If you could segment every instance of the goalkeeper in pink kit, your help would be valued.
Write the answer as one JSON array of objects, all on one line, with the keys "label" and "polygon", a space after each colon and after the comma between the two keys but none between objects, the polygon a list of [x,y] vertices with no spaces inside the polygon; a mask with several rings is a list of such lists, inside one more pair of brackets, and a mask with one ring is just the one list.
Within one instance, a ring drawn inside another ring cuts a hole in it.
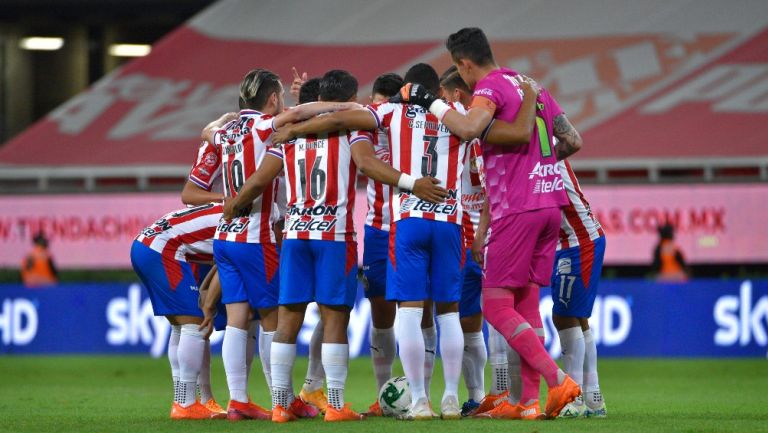
[{"label": "goalkeeper in pink kit", "polygon": [[[565,405],[574,400],[580,393],[579,386],[556,365],[543,346],[543,329],[538,307],[540,286],[549,284],[561,219],[561,207],[568,204],[553,145],[553,136],[562,142],[579,135],[570,125],[556,101],[543,89],[538,96],[535,127],[527,145],[492,144],[482,140],[483,157],[485,162],[487,197],[484,213],[491,220],[484,253],[483,312],[489,323],[502,334],[512,348],[520,354],[522,364],[523,394],[518,406],[506,401],[485,415],[495,418],[536,418],[539,414],[538,389],[539,375],[544,376],[549,388],[545,411],[547,417],[556,417]],[[465,140],[481,137],[493,122],[511,123],[519,112],[523,96],[518,74],[495,63],[487,38],[480,28],[465,28],[449,36],[445,43],[461,77],[474,92],[471,108],[465,116],[417,85],[406,85],[401,91],[401,99],[429,108],[454,134]],[[556,122],[566,122],[569,128],[553,128]]]}]

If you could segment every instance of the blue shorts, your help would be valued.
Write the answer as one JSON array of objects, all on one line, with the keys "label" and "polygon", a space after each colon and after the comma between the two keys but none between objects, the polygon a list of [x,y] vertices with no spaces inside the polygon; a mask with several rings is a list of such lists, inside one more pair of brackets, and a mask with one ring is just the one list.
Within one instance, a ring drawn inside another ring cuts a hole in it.
[{"label": "blue shorts", "polygon": [[593,244],[586,246],[578,246],[561,250],[556,253],[551,285],[553,302],[553,314],[568,317],[587,318],[591,316],[602,269],[606,243],[604,235],[595,240]]},{"label": "blue shorts", "polygon": [[309,303],[314,301],[321,305],[353,307],[357,293],[357,243],[352,241],[307,240],[284,239],[282,246],[280,265],[280,287],[279,304],[284,305]]},{"label": "blue shorts", "polygon": [[469,317],[481,313],[481,295],[482,269],[472,258],[471,250],[466,248],[466,256],[463,274],[463,285],[459,307],[460,318]]},{"label": "blue shorts", "polygon": [[278,252],[275,244],[248,243],[214,240],[213,249],[222,288],[222,304],[229,304],[247,301],[254,308],[259,309],[272,308],[276,307],[279,289],[278,262]]},{"label": "blue shorts", "polygon": [[365,296],[368,298],[377,297],[386,295],[386,279],[387,259],[389,248],[389,232],[374,228],[367,225],[364,228],[363,274],[365,279],[364,282]]},{"label": "blue shorts", "polygon": [[394,237],[392,241],[387,268],[387,301],[419,301],[429,299],[439,303],[460,302],[463,282],[464,250],[461,226],[457,224],[411,217],[399,221],[391,227],[390,236]]},{"label": "blue shorts", "polygon": [[[146,288],[153,308],[154,315],[158,316],[179,315],[204,317],[199,307],[198,277],[195,273],[192,264],[175,260],[164,260],[161,254],[138,241],[134,241],[131,248],[131,260],[133,268]],[[205,273],[200,279],[204,279]]]}]

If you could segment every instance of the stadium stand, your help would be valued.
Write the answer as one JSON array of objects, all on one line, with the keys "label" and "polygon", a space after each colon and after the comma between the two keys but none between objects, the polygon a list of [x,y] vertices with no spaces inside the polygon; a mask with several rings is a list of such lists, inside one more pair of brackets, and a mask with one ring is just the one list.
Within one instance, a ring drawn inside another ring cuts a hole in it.
[{"label": "stadium stand", "polygon": [[[413,63],[425,60],[441,71],[451,63],[442,43],[448,33],[466,25],[481,25],[493,41],[498,62],[535,77],[554,93],[585,138],[586,147],[573,162],[583,181],[600,183],[753,180],[768,180],[767,132],[761,127],[766,118],[768,78],[768,20],[762,0],[739,1],[739,7],[722,9],[722,2],[679,0],[640,2],[625,0],[610,2],[486,1],[488,8],[457,0],[442,1],[441,7],[398,0],[379,1],[362,5],[352,0],[306,3],[300,12],[286,2],[267,1],[257,16],[250,1],[224,0],[214,4],[156,44],[151,54],[123,66],[62,106],[0,148],[0,192],[150,190],[176,189],[184,182],[197,142],[200,127],[226,110],[231,111],[237,84],[247,70],[260,65],[275,71],[288,83],[292,65],[316,75],[334,67],[345,67],[359,78],[364,96],[376,75],[384,71],[402,72]],[[276,23],[294,22],[289,28]]]}]

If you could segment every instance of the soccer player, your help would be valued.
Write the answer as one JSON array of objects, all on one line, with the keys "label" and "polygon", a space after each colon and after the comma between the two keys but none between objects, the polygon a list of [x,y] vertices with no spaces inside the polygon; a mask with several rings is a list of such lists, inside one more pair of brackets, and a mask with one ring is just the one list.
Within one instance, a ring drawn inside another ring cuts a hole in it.
[{"label": "soccer player", "polygon": [[[380,390],[392,374],[392,367],[397,351],[394,329],[396,305],[386,300],[386,267],[389,248],[389,229],[391,218],[390,205],[391,187],[387,185],[368,178],[367,189],[367,199],[368,209],[364,229],[363,269],[365,293],[371,305],[370,352],[377,384],[376,391]],[[374,82],[371,98],[373,104],[386,102],[388,98],[396,94],[403,85],[403,78],[393,72],[380,75]],[[390,162],[389,142],[386,133],[380,130],[372,133],[374,149],[377,158],[386,163]],[[370,406],[366,414],[370,416],[382,416],[382,411],[377,398],[375,403]]]},{"label": "soccer player", "polygon": [[145,229],[134,240],[131,250],[131,259],[133,267],[147,289],[155,316],[166,316],[172,326],[172,335],[178,334],[177,338],[172,338],[169,347],[169,357],[174,378],[174,401],[170,415],[172,419],[199,419],[222,418],[227,416],[210,396],[205,405],[196,400],[196,386],[205,359],[206,337],[198,327],[202,322],[203,314],[198,305],[198,290],[213,262],[213,238],[222,210],[222,205],[212,203],[181,210],[167,214]]},{"label": "soccer player", "polygon": [[[415,330],[421,328],[425,300],[432,298],[437,302],[438,324],[441,328],[441,346],[446,387],[441,406],[443,418],[460,418],[457,390],[460,375],[463,340],[458,314],[458,302],[460,298],[463,257],[461,226],[462,211],[460,198],[461,190],[460,179],[467,145],[419,107],[397,103],[382,103],[358,110],[318,117],[307,122],[289,127],[277,134],[280,140],[289,139],[296,135],[325,132],[343,128],[358,129],[380,129],[387,132],[390,145],[391,163],[394,168],[416,177],[436,177],[450,191],[446,203],[432,204],[404,190],[393,193],[393,218],[396,222],[396,231],[390,225],[390,256],[388,261],[386,299],[399,302],[398,338],[400,343],[400,354],[412,394],[412,405],[404,419],[431,419],[433,415],[426,393],[424,368],[425,360],[424,336]],[[406,73],[405,80],[422,83],[436,92],[439,86],[439,80],[433,68],[425,64],[416,64]]]},{"label": "soccer player", "polygon": [[560,416],[574,418],[581,416],[592,417],[605,417],[608,413],[600,390],[597,371],[597,354],[595,342],[588,321],[591,315],[601,274],[606,242],[604,233],[598,221],[592,213],[588,202],[568,161],[564,159],[570,151],[580,147],[580,138],[577,145],[571,147],[556,145],[555,152],[560,160],[559,165],[569,202],[562,212],[559,238],[551,282],[553,305],[553,322],[558,331],[562,349],[564,369],[582,388],[583,394],[563,409]]},{"label": "soccer player", "polygon": [[[538,99],[536,127],[529,144],[510,151],[503,145],[482,144],[486,172],[489,215],[491,219],[491,230],[485,250],[483,292],[483,311],[487,319],[520,355],[522,363],[523,394],[521,404],[516,407],[506,401],[495,408],[510,416],[513,411],[532,416],[538,411],[538,390],[534,385],[543,374],[549,388],[545,412],[548,417],[556,417],[562,408],[580,394],[580,386],[554,364],[536,331],[542,328],[538,307],[539,286],[549,284],[560,220],[560,208],[568,203],[550,138],[554,133],[560,141],[572,139],[575,131],[554,99],[543,90]],[[516,73],[496,64],[485,34],[478,28],[465,28],[447,37],[446,46],[459,73],[474,92],[472,107],[466,116],[417,86],[403,88],[403,99],[425,106],[456,134],[465,139],[472,139],[480,136],[494,118],[509,121],[513,120],[518,113],[523,96]]]},{"label": "soccer player", "polygon": [[[275,331],[277,323],[278,269],[278,253],[272,228],[275,185],[271,182],[265,193],[252,201],[248,212],[241,216],[222,219],[217,227],[214,252],[222,288],[222,300],[227,310],[227,325],[222,350],[222,354],[230,395],[228,414],[229,420],[250,419],[271,419],[271,412],[249,401],[247,394],[246,352],[251,309],[257,309],[265,333]],[[225,196],[231,198],[237,196],[246,179],[257,170],[271,144],[271,137],[276,128],[322,112],[351,107],[343,104],[308,104],[284,112],[284,91],[277,75],[264,69],[255,69],[246,74],[240,86],[239,103],[241,110],[237,119],[230,122],[207,138],[218,149],[221,160]],[[313,416],[309,406],[297,401],[293,411],[303,416]],[[260,350],[262,356],[269,351],[270,340],[266,339]]]},{"label": "soccer player", "polygon": [[[256,174],[248,179],[239,197],[228,203],[225,216],[247,206],[251,199],[264,193],[280,170],[285,170],[288,183],[289,207],[281,268],[280,312],[278,318],[278,329],[272,344],[273,404],[272,421],[287,422],[295,419],[289,408],[293,399],[291,376],[296,350],[295,343],[308,302],[315,301],[319,304],[324,330],[322,358],[327,380],[329,404],[325,416],[326,421],[361,420],[362,416],[353,411],[344,401],[344,388],[348,365],[347,329],[350,310],[354,303],[357,283],[357,252],[353,220],[357,167],[366,175],[379,181],[407,189],[422,198],[436,202],[442,200],[447,192],[436,185],[437,180],[426,177],[417,180],[376,159],[370,134],[344,130],[321,134],[303,135],[270,150]],[[323,101],[350,101],[356,99],[357,81],[346,71],[334,70],[325,74],[321,82],[319,98]]]},{"label": "soccer player", "polygon": [[[462,178],[462,191],[461,198],[464,211],[462,222],[464,244],[466,252],[461,299],[459,305],[459,315],[464,338],[464,349],[462,363],[462,372],[469,397],[462,407],[462,416],[468,416],[478,408],[485,392],[484,383],[484,370],[487,359],[486,347],[482,331],[483,318],[481,311],[480,299],[482,272],[478,264],[472,260],[471,250],[485,197],[482,179],[483,172],[481,151],[477,140],[473,140],[467,152]],[[443,97],[447,102],[458,103],[469,107],[472,93],[452,66],[441,78],[440,87]]]}]

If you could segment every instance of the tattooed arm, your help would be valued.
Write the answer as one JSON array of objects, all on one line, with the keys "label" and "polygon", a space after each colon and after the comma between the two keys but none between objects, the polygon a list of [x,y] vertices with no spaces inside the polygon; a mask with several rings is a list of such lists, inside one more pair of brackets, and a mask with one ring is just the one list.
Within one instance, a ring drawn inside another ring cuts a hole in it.
[{"label": "tattooed arm", "polygon": [[555,117],[553,128],[554,136],[558,139],[558,143],[555,147],[555,151],[557,160],[562,160],[570,156],[579,151],[582,147],[582,139],[579,133],[571,124],[565,114],[561,114]]}]

